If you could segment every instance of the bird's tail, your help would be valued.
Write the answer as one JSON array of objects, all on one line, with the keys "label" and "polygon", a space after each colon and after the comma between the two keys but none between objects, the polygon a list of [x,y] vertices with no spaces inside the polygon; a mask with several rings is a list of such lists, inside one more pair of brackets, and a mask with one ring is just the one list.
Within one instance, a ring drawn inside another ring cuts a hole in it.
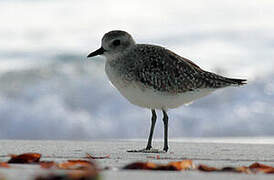
[{"label": "bird's tail", "polygon": [[230,78],[226,78],[227,80],[231,82],[231,84],[239,85],[243,85],[247,83],[246,81],[248,80],[244,79],[238,79]]},{"label": "bird's tail", "polygon": [[205,71],[203,71],[202,78],[203,76],[204,80],[208,81],[208,83],[212,85],[209,86],[213,86],[215,88],[221,88],[229,86],[237,86],[246,84],[247,79],[242,79],[228,78],[223,76],[217,75],[217,74]]}]

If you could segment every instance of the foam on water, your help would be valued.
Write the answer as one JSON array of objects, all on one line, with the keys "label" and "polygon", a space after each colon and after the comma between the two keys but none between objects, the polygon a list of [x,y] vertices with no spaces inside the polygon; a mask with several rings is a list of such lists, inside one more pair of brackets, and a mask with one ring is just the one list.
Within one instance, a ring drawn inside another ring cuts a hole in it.
[{"label": "foam on water", "polygon": [[[79,62],[63,64],[59,63],[50,65],[45,68],[44,66],[22,71],[17,71],[6,73],[0,77],[0,93],[1,91],[0,107],[1,125],[0,138],[51,139],[77,139],[100,138],[107,137],[111,138],[115,137],[120,138],[141,137],[145,138],[148,132],[150,120],[150,111],[131,105],[114,89],[108,84],[106,76],[100,71],[103,71],[103,63],[98,64],[94,62],[89,63],[78,61]],[[273,101],[274,95],[272,87],[274,83],[272,75],[263,79],[256,80],[241,88],[232,88],[218,91],[212,95],[193,103],[192,105],[174,110],[170,114],[170,137],[191,136],[222,136],[273,135],[274,118],[273,107]],[[162,121],[159,119],[156,129],[156,136],[160,136],[162,131]]]}]

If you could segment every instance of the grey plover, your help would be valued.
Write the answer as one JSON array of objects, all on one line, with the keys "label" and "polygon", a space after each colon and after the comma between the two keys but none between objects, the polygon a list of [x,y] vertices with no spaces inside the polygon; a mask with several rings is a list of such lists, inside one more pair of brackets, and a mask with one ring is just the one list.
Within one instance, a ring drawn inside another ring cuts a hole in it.
[{"label": "grey plover", "polygon": [[131,103],[142,107],[151,109],[152,115],[150,132],[146,148],[138,151],[129,151],[132,152],[155,152],[152,148],[152,137],[157,117],[155,109],[163,111],[164,133],[164,151],[168,152],[168,120],[167,109],[176,108],[184,104],[190,103],[194,100],[205,96],[218,89],[231,86],[237,86],[245,84],[246,79],[236,79],[224,77],[204,70],[190,60],[180,56],[169,50],[160,46],[145,44],[136,44],[134,40],[130,34],[124,31],[118,30],[107,32],[103,37],[100,48],[87,56],[88,58],[98,55],[102,55],[106,57],[105,71],[110,81],[119,91],[124,97],[128,99]]}]

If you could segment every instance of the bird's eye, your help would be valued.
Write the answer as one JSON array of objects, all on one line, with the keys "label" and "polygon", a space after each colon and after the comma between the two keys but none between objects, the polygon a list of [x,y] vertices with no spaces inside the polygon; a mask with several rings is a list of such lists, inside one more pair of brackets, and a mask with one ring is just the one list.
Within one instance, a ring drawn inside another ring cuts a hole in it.
[{"label": "bird's eye", "polygon": [[115,46],[121,45],[120,44],[120,40],[114,40],[112,44]]}]

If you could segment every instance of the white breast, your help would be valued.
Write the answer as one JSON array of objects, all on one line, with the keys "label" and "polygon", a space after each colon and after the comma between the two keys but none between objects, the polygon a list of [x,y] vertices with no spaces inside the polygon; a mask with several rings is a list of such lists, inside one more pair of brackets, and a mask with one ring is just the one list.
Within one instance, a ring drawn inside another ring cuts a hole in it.
[{"label": "white breast", "polygon": [[125,81],[118,74],[109,64],[110,63],[106,62],[105,69],[107,75],[113,86],[117,88],[122,95],[126,98],[133,104],[143,107],[151,109],[165,109],[165,110],[179,107],[181,105],[190,103],[194,100],[200,98],[209,94],[215,90],[213,89],[199,89],[183,93],[173,94],[162,92],[157,91],[151,88],[145,88],[140,82],[132,81],[131,82]]}]

